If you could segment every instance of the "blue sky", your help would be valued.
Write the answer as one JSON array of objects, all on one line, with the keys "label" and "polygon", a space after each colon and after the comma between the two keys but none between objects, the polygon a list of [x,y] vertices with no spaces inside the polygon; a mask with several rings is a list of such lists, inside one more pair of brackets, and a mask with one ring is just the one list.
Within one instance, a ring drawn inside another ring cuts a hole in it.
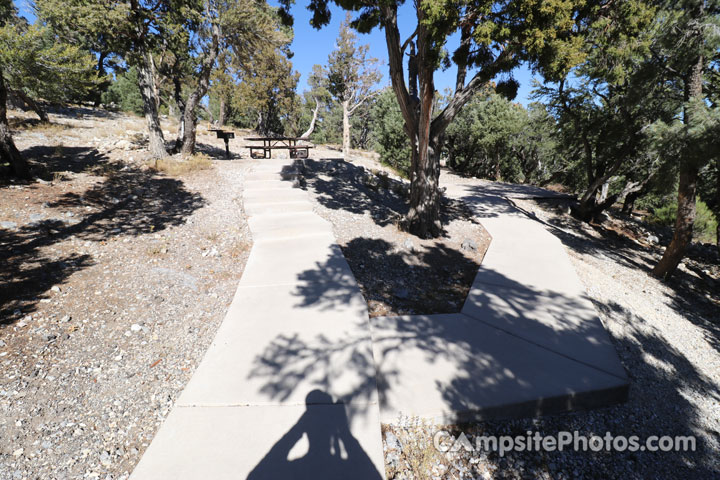
[{"label": "blue sky", "polygon": [[[329,53],[333,50],[342,20],[345,18],[345,12],[333,5],[331,9],[332,17],[329,25],[318,30],[310,26],[311,13],[305,8],[308,2],[304,0],[297,0],[291,11],[294,18],[294,39],[291,48],[294,53],[293,66],[301,75],[298,87],[298,94],[307,88],[307,79],[314,64],[326,64]],[[376,29],[369,34],[358,34],[359,43],[370,45],[369,54],[381,61],[383,77],[382,85],[389,84],[388,76],[387,55],[384,33],[381,29]],[[529,103],[529,95],[532,88],[533,74],[524,66],[513,72],[514,78],[521,84],[516,100],[525,106]],[[415,17],[412,2],[408,1],[400,9],[398,18],[401,37],[406,38],[415,28]],[[444,71],[438,71],[435,75],[435,85],[437,90],[442,92],[446,88],[453,88],[456,71],[454,67]],[[34,21],[34,16],[27,0],[13,0],[20,13],[30,21]],[[452,51],[457,44],[457,38],[450,37],[447,48]],[[278,4],[271,0],[271,4]]]}]

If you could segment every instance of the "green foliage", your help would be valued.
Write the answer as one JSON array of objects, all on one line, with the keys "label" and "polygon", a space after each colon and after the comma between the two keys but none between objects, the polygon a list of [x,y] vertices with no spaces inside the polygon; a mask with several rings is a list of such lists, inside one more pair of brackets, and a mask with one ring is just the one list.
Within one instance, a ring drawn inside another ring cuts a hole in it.
[{"label": "green foliage", "polygon": [[513,182],[539,182],[547,178],[558,159],[556,148],[556,128],[555,121],[540,104],[532,104],[528,110],[495,93],[487,93],[475,97],[463,110],[448,127],[446,149],[448,156],[448,165],[457,171],[482,178],[500,179]]},{"label": "green foliage", "polygon": [[364,100],[370,92],[371,88],[380,80],[380,75],[376,68],[377,59],[367,57],[369,45],[357,45],[357,37],[350,28],[350,17],[349,13],[341,26],[335,49],[330,54],[328,59],[326,88],[335,99],[340,102],[346,101],[351,102],[350,108]]},{"label": "green foliage", "polygon": [[143,100],[138,85],[138,73],[136,67],[132,67],[126,72],[117,74],[115,80],[110,86],[107,91],[102,94],[102,102],[107,105],[114,104],[122,111],[143,114]]},{"label": "green foliage", "polygon": [[0,62],[9,89],[20,92],[34,100],[42,99],[54,103],[78,102],[85,99],[97,87],[99,80],[94,72],[95,61],[92,55],[76,46],[64,42],[47,27],[36,25],[29,26],[19,21],[5,24],[0,30]]},{"label": "green foliage", "polygon": [[298,107],[295,101],[295,92],[300,75],[292,69],[292,63],[280,52],[270,47],[262,50],[245,64],[243,69],[238,74],[239,82],[231,100],[231,107],[238,113],[245,123],[244,127],[257,127],[260,132],[264,134],[274,133],[278,134],[283,133],[288,122],[292,123],[293,112]]},{"label": "green foliage", "polygon": [[373,128],[373,137],[375,141],[375,150],[380,156],[380,160],[385,164],[408,176],[410,171],[411,149],[409,141],[404,129],[404,121],[392,89],[385,89],[377,98],[371,113]]},{"label": "green foliage", "polygon": [[[696,240],[707,243],[716,243],[717,219],[706,203],[699,198],[696,198],[696,216],[693,230],[693,235]],[[652,213],[647,219],[649,222],[666,226],[673,226],[677,215],[678,206],[676,195],[669,198],[666,197],[666,202],[657,208],[653,209]]]}]

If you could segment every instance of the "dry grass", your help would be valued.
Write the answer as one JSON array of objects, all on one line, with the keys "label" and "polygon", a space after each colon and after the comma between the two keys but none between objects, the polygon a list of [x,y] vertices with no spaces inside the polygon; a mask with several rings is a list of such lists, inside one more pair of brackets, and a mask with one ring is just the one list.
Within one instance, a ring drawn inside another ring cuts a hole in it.
[{"label": "dry grass", "polygon": [[21,131],[42,133],[46,135],[59,134],[73,128],[71,125],[48,122],[42,122],[35,118],[18,118],[14,117],[9,119],[8,122],[11,129]]},{"label": "dry grass", "polygon": [[169,158],[156,160],[150,162],[149,166],[157,171],[165,173],[172,176],[178,176],[188,174],[197,171],[208,169],[212,167],[212,161],[208,155],[198,153],[184,159]]}]

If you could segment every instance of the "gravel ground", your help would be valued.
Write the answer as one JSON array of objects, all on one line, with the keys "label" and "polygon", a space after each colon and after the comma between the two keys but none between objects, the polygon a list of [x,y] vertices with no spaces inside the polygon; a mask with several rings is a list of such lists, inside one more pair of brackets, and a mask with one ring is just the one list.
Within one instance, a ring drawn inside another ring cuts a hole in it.
[{"label": "gravel ground", "polygon": [[564,243],[577,272],[611,336],[631,381],[630,398],[626,404],[609,408],[541,418],[486,422],[444,427],[457,436],[463,432],[471,439],[476,435],[497,435],[526,436],[528,431],[550,436],[567,430],[585,436],[612,434],[638,437],[643,442],[651,435],[696,436],[696,452],[574,452],[510,452],[502,458],[497,453],[460,451],[442,454],[432,446],[432,434],[442,427],[426,425],[416,419],[405,419],[397,425],[384,425],[384,444],[389,478],[405,479],[548,478],[720,478],[720,297],[718,259],[712,248],[695,247],[674,279],[666,285],[648,274],[663,251],[651,237],[656,234],[629,218],[611,217],[603,225],[587,226],[566,215],[567,201],[513,200],[519,207],[543,221]]},{"label": "gravel ground", "polygon": [[304,161],[303,176],[316,212],[332,224],[335,236],[350,266],[368,304],[370,317],[390,315],[446,313],[459,312],[489,244],[490,236],[459,202],[444,201],[441,211],[445,232],[440,238],[425,240],[403,231],[398,227],[407,210],[407,194],[409,185],[377,162],[372,156],[354,152],[349,163],[337,158],[336,152],[320,148],[313,153],[317,159]]},{"label": "gravel ground", "polygon": [[[0,316],[0,479],[123,479],[129,475],[207,349],[231,301],[251,245],[241,203],[243,177],[251,161],[213,161],[210,168],[172,177],[152,171],[142,164],[142,120],[135,117],[80,110],[50,117],[57,125],[16,131],[16,142],[22,152],[46,166],[38,170],[49,180],[0,186],[0,242],[2,246]],[[204,133],[199,138],[205,151],[221,148],[223,143]]]}]

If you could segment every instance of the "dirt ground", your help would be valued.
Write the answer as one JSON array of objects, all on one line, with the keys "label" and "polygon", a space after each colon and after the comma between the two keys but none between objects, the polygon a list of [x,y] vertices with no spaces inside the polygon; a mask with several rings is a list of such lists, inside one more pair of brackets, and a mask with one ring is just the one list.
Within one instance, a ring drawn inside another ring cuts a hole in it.
[{"label": "dirt ground", "polygon": [[[91,110],[75,109],[51,116],[52,125],[33,125],[22,112],[11,112],[17,147],[34,162],[41,179],[31,183],[10,183],[0,187],[0,284],[0,439],[0,478],[124,478],[132,470],[206,350],[232,299],[251,245],[241,201],[243,177],[251,161],[212,160],[176,177],[156,172],[144,165],[143,137],[144,121],[136,117]],[[216,154],[223,144],[201,128],[200,149]],[[167,139],[172,138],[173,125],[164,121]]]}]

